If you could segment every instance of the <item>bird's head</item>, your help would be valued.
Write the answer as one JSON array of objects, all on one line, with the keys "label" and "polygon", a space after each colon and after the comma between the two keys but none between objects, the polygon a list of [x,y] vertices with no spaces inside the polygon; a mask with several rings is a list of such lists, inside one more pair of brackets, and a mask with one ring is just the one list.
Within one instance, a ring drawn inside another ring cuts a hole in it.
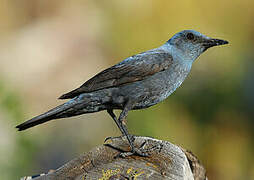
[{"label": "bird's head", "polygon": [[204,35],[199,32],[192,30],[184,30],[174,35],[167,43],[175,49],[179,54],[179,56],[183,56],[184,58],[193,60],[193,61],[201,54],[209,48],[215,46],[226,44],[228,44],[228,41],[223,40],[219,39],[215,39],[208,37]]}]

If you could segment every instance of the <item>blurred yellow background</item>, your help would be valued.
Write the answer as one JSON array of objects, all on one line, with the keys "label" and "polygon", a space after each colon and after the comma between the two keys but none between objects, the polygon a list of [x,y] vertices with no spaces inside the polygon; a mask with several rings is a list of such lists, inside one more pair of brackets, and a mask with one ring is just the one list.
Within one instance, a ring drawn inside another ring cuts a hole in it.
[{"label": "blurred yellow background", "polygon": [[157,0],[111,0],[103,1],[93,0],[63,1],[27,0],[20,1],[16,0],[9,1],[0,0],[0,152],[0,179],[17,179],[26,175],[32,175],[46,172],[50,169],[55,169],[73,158],[97,145],[102,144],[105,137],[121,135],[119,131],[107,113],[103,112],[49,122],[23,132],[17,132],[14,126],[63,102],[57,99],[60,95],[77,87],[101,70],[137,53],[160,46],[170,38],[175,33],[185,29],[193,29],[211,37],[228,40],[231,44],[221,47],[212,48],[205,53],[195,62],[191,73],[181,87],[165,101],[149,109],[130,112],[128,119],[129,131],[135,135],[150,136],[172,142],[192,151],[197,155],[207,169],[209,179],[224,180],[254,179],[254,134],[253,130],[254,120],[254,0],[216,0],[212,1],[194,0],[173,1]]}]

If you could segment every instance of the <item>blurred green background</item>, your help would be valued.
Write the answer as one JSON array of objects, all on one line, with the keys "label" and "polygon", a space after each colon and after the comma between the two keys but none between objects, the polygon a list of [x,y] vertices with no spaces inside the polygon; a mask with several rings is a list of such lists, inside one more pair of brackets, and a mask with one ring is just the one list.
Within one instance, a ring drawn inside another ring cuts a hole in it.
[{"label": "blurred green background", "polygon": [[17,179],[23,176],[46,172],[50,169],[55,169],[73,158],[97,145],[102,144],[105,137],[121,135],[119,131],[107,113],[103,112],[50,122],[23,132],[17,132],[14,127],[18,124],[63,102],[57,99],[60,95],[77,87],[101,70],[118,62],[131,55],[159,46],[165,42],[175,33],[185,29],[194,29],[212,37],[228,40],[231,44],[221,47],[212,48],[202,55],[195,63],[191,73],[181,87],[165,101],[149,109],[130,112],[128,119],[129,131],[134,134],[153,137],[172,142],[192,151],[197,155],[207,169],[209,179],[224,180],[254,179],[254,134],[253,130],[254,120],[254,0],[216,0],[212,1],[194,0],[173,1],[157,0],[109,0],[105,1],[91,0],[70,1],[66,0],[58,1],[0,0],[0,127],[0,179]]}]

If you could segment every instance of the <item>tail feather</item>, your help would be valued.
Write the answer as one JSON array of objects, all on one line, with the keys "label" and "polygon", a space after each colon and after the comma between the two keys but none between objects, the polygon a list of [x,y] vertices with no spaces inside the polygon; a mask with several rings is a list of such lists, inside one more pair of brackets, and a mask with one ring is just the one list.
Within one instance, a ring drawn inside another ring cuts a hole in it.
[{"label": "tail feather", "polygon": [[44,123],[53,119],[57,119],[62,117],[58,115],[71,108],[75,105],[77,104],[77,100],[76,102],[73,98],[73,100],[71,100],[50,110],[47,112],[33,118],[15,127],[18,128],[18,131],[22,131],[24,130],[40,124]]}]

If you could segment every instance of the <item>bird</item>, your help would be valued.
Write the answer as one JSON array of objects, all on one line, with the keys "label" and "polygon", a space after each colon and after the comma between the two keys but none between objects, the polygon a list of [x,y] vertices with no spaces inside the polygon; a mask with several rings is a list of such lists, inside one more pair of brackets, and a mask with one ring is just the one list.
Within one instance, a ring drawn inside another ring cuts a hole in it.
[{"label": "bird", "polygon": [[[156,104],[164,100],[174,92],[182,83],[190,72],[192,65],[199,56],[208,49],[212,47],[227,44],[229,42],[225,40],[211,38],[194,30],[184,30],[175,34],[165,43],[157,48],[152,49],[129,57],[119,63],[100,72],[76,89],[60,96],[59,99],[69,99],[68,101],[50,110],[27,121],[17,126],[19,132],[46,122],[51,120],[70,117],[88,113],[92,113],[105,110],[112,118],[121,132],[122,136],[126,137],[130,147],[130,152],[121,152],[122,156],[136,155],[143,156],[147,156],[145,150],[140,147],[135,147],[134,144],[135,139],[128,131],[126,123],[126,119],[129,111],[134,110],[147,108]],[[121,110],[119,117],[115,115],[114,110]]]}]

